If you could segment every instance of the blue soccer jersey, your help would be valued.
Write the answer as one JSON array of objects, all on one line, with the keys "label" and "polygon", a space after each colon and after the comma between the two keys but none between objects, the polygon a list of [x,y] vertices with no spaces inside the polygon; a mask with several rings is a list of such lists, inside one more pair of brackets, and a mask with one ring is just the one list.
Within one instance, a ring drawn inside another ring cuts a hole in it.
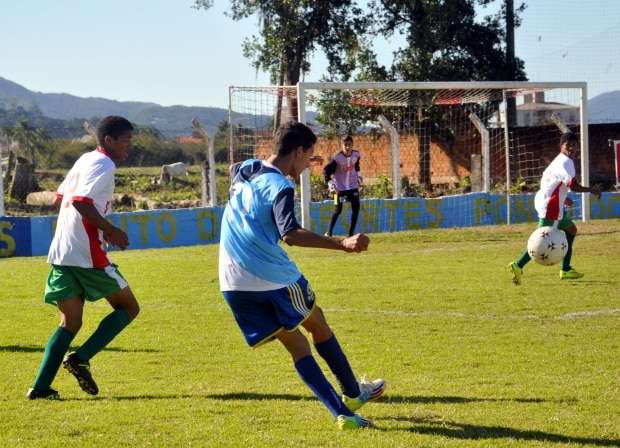
[{"label": "blue soccer jersey", "polygon": [[220,243],[220,267],[219,271],[220,287],[221,291],[266,291],[285,287],[296,282],[302,274],[279,245],[283,236],[290,231],[300,227],[294,213],[294,184],[274,166],[260,160],[252,159],[235,166],[231,174],[232,180],[229,200],[223,212]]}]

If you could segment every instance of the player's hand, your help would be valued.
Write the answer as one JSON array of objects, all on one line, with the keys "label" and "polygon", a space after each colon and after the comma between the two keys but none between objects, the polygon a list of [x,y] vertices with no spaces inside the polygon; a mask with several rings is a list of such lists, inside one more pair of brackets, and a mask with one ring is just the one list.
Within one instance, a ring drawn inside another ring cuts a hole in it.
[{"label": "player's hand", "polygon": [[124,251],[128,247],[129,243],[128,237],[126,233],[122,230],[116,227],[112,226],[108,231],[104,231],[104,237],[107,242],[117,247]]},{"label": "player's hand", "polygon": [[568,207],[572,207],[574,202],[573,201],[573,200],[567,197],[565,200],[565,205]]},{"label": "player's hand", "polygon": [[370,240],[364,233],[359,233],[342,240],[341,243],[343,247],[346,252],[358,252],[367,251]]},{"label": "player's hand", "polygon": [[601,186],[597,184],[598,185],[594,185],[591,189],[591,193],[598,199],[602,198],[601,197]]},{"label": "player's hand", "polygon": [[363,178],[362,176],[358,174],[358,183],[359,185],[363,185]]},{"label": "player's hand", "polygon": [[328,191],[331,193],[335,193],[336,191],[334,183],[331,179],[327,184],[328,188]]}]

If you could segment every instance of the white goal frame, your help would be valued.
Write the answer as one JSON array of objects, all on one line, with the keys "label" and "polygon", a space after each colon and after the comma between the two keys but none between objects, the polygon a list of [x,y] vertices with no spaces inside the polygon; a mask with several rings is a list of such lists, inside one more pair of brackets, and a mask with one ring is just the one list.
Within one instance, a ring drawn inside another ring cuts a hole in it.
[{"label": "white goal frame", "polygon": [[[581,185],[589,187],[589,156],[588,133],[587,104],[587,82],[534,82],[512,81],[482,81],[480,82],[302,82],[297,84],[298,120],[303,123],[307,123],[306,112],[307,91],[312,90],[346,90],[350,89],[429,90],[506,89],[534,90],[539,89],[580,89],[580,113]],[[310,212],[311,191],[310,176],[309,170],[307,169],[301,174],[301,219],[303,228],[310,228],[311,223]],[[507,224],[512,224],[510,193],[511,186],[510,171],[507,164],[506,192]],[[590,198],[588,193],[581,193],[582,222],[590,219]],[[399,164],[399,159],[392,156],[393,172],[397,172]],[[508,140],[506,140],[505,156],[508,162],[509,150]],[[507,125],[504,121],[503,126],[508,131]]]}]

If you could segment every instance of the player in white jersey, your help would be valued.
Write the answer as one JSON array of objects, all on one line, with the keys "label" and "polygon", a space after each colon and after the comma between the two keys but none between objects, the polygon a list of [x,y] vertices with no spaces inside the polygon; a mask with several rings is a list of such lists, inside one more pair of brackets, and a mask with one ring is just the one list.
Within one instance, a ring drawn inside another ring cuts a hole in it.
[{"label": "player in white jersey", "polygon": [[[59,399],[59,393],[52,389],[51,385],[61,364],[76,377],[81,388],[92,396],[98,394],[98,387],[90,372],[90,359],[100,351],[138,315],[139,305],[127,283],[115,265],[110,262],[103,245],[104,241],[125,250],[129,243],[126,233],[105,219],[105,215],[109,213],[114,187],[115,162],[126,160],[131,149],[133,125],[123,117],[109,116],[101,120],[97,127],[98,147],[93,151],[83,154],[76,162],[58,189],[56,202],[60,209],[55,233],[49,250],[48,259],[51,267],[46,286],[44,301],[58,307],[60,314],[60,324],[47,343],[38,375],[26,396],[30,399]],[[103,319],[93,334],[75,351],[65,356],[71,342],[81,327],[84,302],[98,300],[104,296],[115,310]]]},{"label": "player in white jersey", "polygon": [[[554,221],[559,221],[558,228],[565,232],[568,244],[568,251],[562,262],[560,274],[560,279],[565,280],[582,278],[584,274],[573,269],[571,265],[572,247],[577,231],[575,224],[565,213],[564,206],[572,206],[572,201],[567,196],[569,190],[576,192],[588,192],[600,197],[600,189],[596,186],[592,188],[581,186],[577,180],[575,167],[571,155],[577,150],[578,142],[576,135],[571,132],[563,133],[560,139],[560,152],[544,171],[541,180],[540,188],[535,197],[535,207],[539,218],[538,227],[553,226]],[[515,285],[520,285],[524,266],[532,259],[526,249],[519,259],[509,264],[512,280]]]}]

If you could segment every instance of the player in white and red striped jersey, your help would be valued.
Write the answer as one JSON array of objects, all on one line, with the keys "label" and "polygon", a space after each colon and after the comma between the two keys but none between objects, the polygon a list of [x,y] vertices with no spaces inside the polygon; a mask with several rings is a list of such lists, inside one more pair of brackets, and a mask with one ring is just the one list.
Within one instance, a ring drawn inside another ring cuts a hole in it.
[{"label": "player in white and red striped jersey", "polygon": [[[568,191],[593,193],[600,198],[600,189],[596,186],[592,188],[581,186],[577,180],[574,163],[570,156],[576,151],[578,144],[577,136],[571,132],[565,132],[560,139],[560,152],[544,171],[541,180],[540,188],[535,197],[535,207],[539,218],[538,227],[553,226],[554,221],[559,221],[558,228],[565,232],[568,244],[568,251],[562,262],[560,274],[560,280],[579,279],[585,275],[572,268],[571,261],[573,242],[577,233],[577,229],[574,223],[566,214],[564,208],[572,205],[572,201],[567,197]],[[509,269],[512,275],[512,280],[515,285],[520,285],[524,266],[532,259],[526,249],[519,259],[509,264]]]},{"label": "player in white and red striped jersey", "polygon": [[[76,377],[81,388],[92,396],[98,393],[98,387],[91,375],[89,361],[121,332],[138,314],[139,306],[135,297],[116,265],[111,263],[104,249],[104,241],[125,250],[129,243],[127,235],[104,218],[110,209],[114,188],[115,162],[126,160],[130,152],[133,127],[129,121],[122,117],[110,116],[101,120],[97,127],[98,148],[82,155],[76,162],[58,189],[56,202],[60,209],[55,232],[48,255],[51,270],[47,280],[44,301],[59,308],[61,323],[48,341],[38,375],[27,395],[28,399],[59,399],[59,394],[50,387],[61,364]],[[71,342],[80,329],[85,301],[95,301],[105,297],[115,310],[103,319],[93,334],[76,351],[65,356]]]}]

